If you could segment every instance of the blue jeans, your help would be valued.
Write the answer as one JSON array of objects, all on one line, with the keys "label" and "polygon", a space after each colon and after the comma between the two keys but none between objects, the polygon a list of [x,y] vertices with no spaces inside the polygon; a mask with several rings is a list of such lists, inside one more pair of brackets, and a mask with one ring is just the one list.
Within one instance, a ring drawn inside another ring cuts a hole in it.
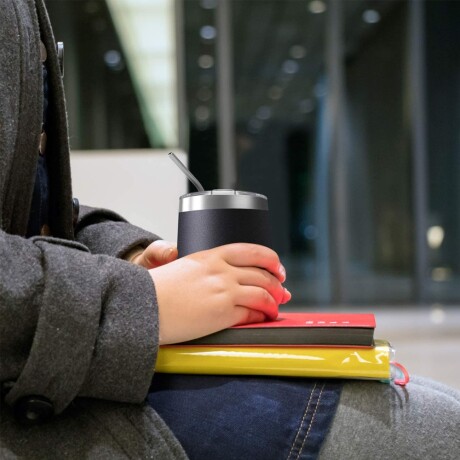
[{"label": "blue jeans", "polygon": [[162,417],[181,443],[191,460],[227,460],[232,459],[271,460],[308,460],[316,458],[336,411],[342,386],[341,381],[266,377],[180,375],[171,374],[155,374],[147,401]]}]

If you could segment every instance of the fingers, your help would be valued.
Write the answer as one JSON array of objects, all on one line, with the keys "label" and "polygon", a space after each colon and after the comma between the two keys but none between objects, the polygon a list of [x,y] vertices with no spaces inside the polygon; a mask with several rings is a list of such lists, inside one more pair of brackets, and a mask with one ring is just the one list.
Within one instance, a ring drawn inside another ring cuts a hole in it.
[{"label": "fingers", "polygon": [[278,279],[266,270],[252,267],[239,267],[238,280],[240,285],[251,286],[258,286],[268,291],[274,299],[277,304],[282,304],[290,300],[291,294],[282,285]]},{"label": "fingers", "polygon": [[238,325],[256,323],[263,322],[266,320],[266,316],[262,312],[239,306],[235,307],[236,323],[233,325]]},{"label": "fingers", "polygon": [[164,240],[157,240],[149,245],[133,262],[144,267],[148,269],[152,269],[171,262],[177,259],[178,255],[177,251],[177,247],[172,243]]},{"label": "fingers", "polygon": [[286,278],[286,272],[278,257],[277,253],[271,249],[264,246],[247,243],[236,243],[228,245],[222,246],[218,248],[223,254],[224,259],[231,265],[239,267],[249,267],[249,266],[262,268],[273,274],[280,282],[284,282]]},{"label": "fingers", "polygon": [[288,289],[284,288],[284,293],[283,300],[279,303],[281,304],[285,304],[291,300],[292,296],[292,295]]},{"label": "fingers", "polygon": [[235,305],[249,308],[263,313],[268,320],[275,320],[278,315],[278,304],[267,290],[256,286],[240,286],[237,293],[235,295],[234,301]]},{"label": "fingers", "polygon": [[[278,305],[286,303],[291,299],[291,293],[280,284],[286,280],[286,272],[276,252],[269,248],[259,245],[244,243],[238,243],[219,247],[225,261],[232,266],[241,268],[238,274],[238,281],[240,285],[249,287],[251,286],[260,288],[265,291],[271,296],[276,307],[276,314],[270,308],[266,316],[270,318],[276,318]],[[260,296],[265,296],[260,291],[258,295],[259,302],[256,301],[256,305],[270,305],[260,301]],[[243,302],[241,305],[251,306]]]}]

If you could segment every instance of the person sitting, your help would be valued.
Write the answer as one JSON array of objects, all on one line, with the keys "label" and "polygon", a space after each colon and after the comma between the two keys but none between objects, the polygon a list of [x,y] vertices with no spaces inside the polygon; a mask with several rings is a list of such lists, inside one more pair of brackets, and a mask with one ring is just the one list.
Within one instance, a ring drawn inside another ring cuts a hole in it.
[{"label": "person sitting", "polygon": [[132,225],[112,211],[81,206],[72,198],[65,102],[56,44],[43,0],[0,0],[0,249],[0,379],[3,396],[0,411],[0,457],[7,459],[153,458],[158,459],[348,459],[425,458],[456,459],[460,454],[460,397],[457,391],[424,378],[414,378],[406,389],[376,382],[252,377],[164,375],[153,373],[159,346],[199,337],[233,325],[277,317],[279,305],[291,299],[283,284],[286,274],[277,254],[267,247],[243,243],[223,246],[178,259],[176,248],[159,237]]}]

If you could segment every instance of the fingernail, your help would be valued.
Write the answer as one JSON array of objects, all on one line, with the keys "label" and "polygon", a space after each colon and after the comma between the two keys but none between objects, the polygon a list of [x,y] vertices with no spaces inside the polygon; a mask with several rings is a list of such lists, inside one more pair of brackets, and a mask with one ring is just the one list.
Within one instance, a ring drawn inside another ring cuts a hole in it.
[{"label": "fingernail", "polygon": [[286,271],[283,265],[281,264],[280,263],[279,269],[278,271],[282,278],[281,282],[284,282],[286,279]]},{"label": "fingernail", "polygon": [[171,247],[166,249],[163,252],[163,257],[164,259],[168,259],[171,255],[174,250],[175,249]]},{"label": "fingernail", "polygon": [[291,300],[292,296],[292,295],[288,289],[284,288],[284,291],[283,304],[286,303]]}]

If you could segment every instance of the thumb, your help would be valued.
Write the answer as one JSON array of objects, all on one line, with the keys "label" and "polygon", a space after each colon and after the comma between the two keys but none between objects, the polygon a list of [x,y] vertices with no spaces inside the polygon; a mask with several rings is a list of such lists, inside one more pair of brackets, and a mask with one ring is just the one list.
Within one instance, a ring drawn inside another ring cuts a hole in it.
[{"label": "thumb", "polygon": [[176,245],[174,243],[163,240],[157,240],[150,244],[137,259],[136,263],[143,266],[148,269],[155,268],[162,265],[169,263],[177,259],[178,254]]}]

